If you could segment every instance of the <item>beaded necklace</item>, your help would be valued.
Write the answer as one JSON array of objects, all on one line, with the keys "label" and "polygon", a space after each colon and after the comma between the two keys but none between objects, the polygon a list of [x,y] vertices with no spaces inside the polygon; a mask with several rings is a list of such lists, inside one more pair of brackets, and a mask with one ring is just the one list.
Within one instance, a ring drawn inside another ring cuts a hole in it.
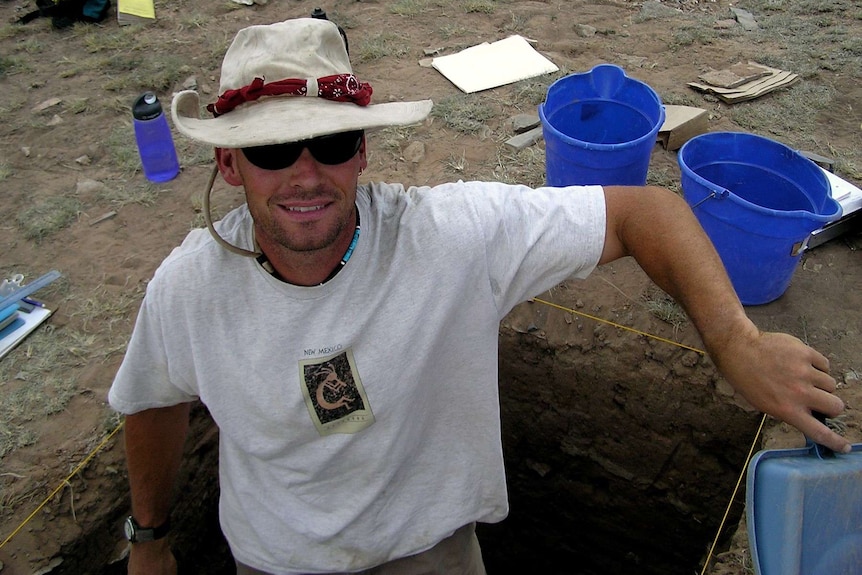
[{"label": "beaded necklace", "polygon": [[[345,253],[339,263],[323,281],[318,285],[322,285],[335,277],[351,258],[357,244],[360,234],[360,220],[359,211],[357,207],[355,220],[356,220],[355,230],[351,241]],[[286,281],[275,269],[264,253],[262,253],[254,259],[270,274],[281,281]]]}]

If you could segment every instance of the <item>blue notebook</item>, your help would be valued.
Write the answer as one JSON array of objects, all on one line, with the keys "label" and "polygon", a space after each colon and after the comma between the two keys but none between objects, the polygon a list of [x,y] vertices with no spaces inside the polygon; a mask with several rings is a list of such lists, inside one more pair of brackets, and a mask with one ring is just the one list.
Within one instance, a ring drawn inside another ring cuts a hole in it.
[{"label": "blue notebook", "polygon": [[0,360],[4,357],[34,330],[46,320],[53,312],[41,305],[35,306],[29,311],[19,309],[18,303],[8,306],[0,310],[0,325]]},{"label": "blue notebook", "polygon": [[2,337],[2,333],[6,330],[6,328],[15,323],[18,318],[18,305],[17,303],[0,310],[0,337]]}]

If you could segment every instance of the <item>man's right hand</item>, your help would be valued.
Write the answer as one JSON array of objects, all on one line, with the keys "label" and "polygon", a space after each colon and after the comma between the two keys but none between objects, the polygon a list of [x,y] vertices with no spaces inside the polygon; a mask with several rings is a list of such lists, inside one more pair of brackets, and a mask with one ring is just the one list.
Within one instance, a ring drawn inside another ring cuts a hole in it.
[{"label": "man's right hand", "polygon": [[156,541],[144,542],[131,544],[128,565],[128,575],[177,575],[177,564],[167,537]]}]

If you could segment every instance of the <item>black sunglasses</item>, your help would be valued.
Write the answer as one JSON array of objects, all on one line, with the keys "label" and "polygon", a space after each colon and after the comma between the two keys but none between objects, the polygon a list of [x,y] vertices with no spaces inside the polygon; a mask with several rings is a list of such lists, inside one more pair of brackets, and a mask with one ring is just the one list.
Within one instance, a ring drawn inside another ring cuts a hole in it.
[{"label": "black sunglasses", "polygon": [[249,162],[261,169],[270,170],[280,170],[289,167],[295,163],[306,147],[315,160],[322,164],[329,165],[336,165],[341,164],[353,158],[360,148],[364,132],[360,130],[327,135],[297,142],[242,148],[243,153]]}]

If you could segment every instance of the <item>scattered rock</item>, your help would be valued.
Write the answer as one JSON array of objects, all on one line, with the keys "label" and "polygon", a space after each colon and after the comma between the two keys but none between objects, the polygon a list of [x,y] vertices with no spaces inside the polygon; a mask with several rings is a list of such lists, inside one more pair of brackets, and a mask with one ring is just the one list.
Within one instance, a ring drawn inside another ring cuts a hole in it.
[{"label": "scattered rock", "polygon": [[94,226],[98,224],[113,218],[116,217],[117,213],[116,211],[111,211],[106,213],[92,221],[89,225]]},{"label": "scattered rock", "polygon": [[63,122],[62,118],[58,115],[56,114],[52,116],[52,118],[47,123],[48,126],[55,126],[60,124],[63,123]]},{"label": "scattered rock", "polygon": [[40,113],[50,108],[58,105],[63,102],[61,98],[55,97],[44,101],[32,108],[32,113]]},{"label": "scattered rock", "polygon": [[533,144],[543,137],[542,127],[539,126],[511,138],[505,142],[506,145],[519,150],[527,147]]},{"label": "scattered rock", "polygon": [[725,19],[723,20],[719,20],[714,23],[713,28],[716,29],[731,29],[736,27],[738,23],[735,19]]},{"label": "scattered rock", "polygon": [[700,361],[701,355],[695,352],[686,352],[681,359],[681,363],[686,367],[691,368],[697,366]]},{"label": "scattered rock", "polygon": [[807,271],[819,272],[823,269],[823,264],[814,262],[810,260],[806,259],[803,264],[803,269]]},{"label": "scattered rock", "polygon": [[860,373],[857,371],[852,369],[844,373],[843,377],[845,385],[854,385],[859,384],[860,380]]},{"label": "scattered rock", "polygon": [[745,31],[755,31],[759,29],[759,25],[753,15],[747,11],[739,8],[731,7],[731,10],[737,22],[742,26]]},{"label": "scattered rock", "polygon": [[22,146],[21,149],[21,150],[25,157],[30,157],[31,153],[31,151],[30,147],[26,146]]},{"label": "scattered rock", "polygon": [[404,149],[403,156],[406,160],[412,163],[419,163],[425,158],[425,146],[423,142],[419,141],[412,142]]},{"label": "scattered rock", "polygon": [[419,65],[422,67],[429,68],[432,68],[433,58],[424,58],[419,61]]},{"label": "scattered rock", "polygon": [[586,38],[593,37],[597,33],[597,29],[592,26],[584,24],[577,24],[573,27],[575,31],[578,36]]},{"label": "scattered rock", "polygon": [[510,119],[512,129],[517,135],[525,132],[538,126],[540,122],[540,120],[537,114],[518,114]]},{"label": "scattered rock", "polygon": [[198,84],[197,80],[195,76],[190,76],[185,79],[182,85],[184,90],[197,90]]},{"label": "scattered rock", "polygon": [[87,155],[82,155],[75,159],[75,162],[80,165],[87,166],[91,165],[92,162],[90,157]]},{"label": "scattered rock", "polygon": [[47,575],[51,573],[57,567],[63,563],[63,559],[59,557],[54,557],[56,558],[52,558],[46,566],[37,570],[32,573],[32,575]]},{"label": "scattered rock", "polygon": [[680,14],[682,10],[673,7],[654,0],[650,0],[643,3],[641,6],[639,17],[645,20],[661,19]]},{"label": "scattered rock", "polygon": [[630,66],[641,68],[651,68],[655,66],[655,64],[651,64],[647,58],[643,56],[639,56],[626,54],[618,54],[618,58],[623,62]]},{"label": "scattered rock", "polygon": [[731,397],[735,395],[734,389],[723,379],[719,379],[716,383],[715,388],[717,393],[722,396]]},{"label": "scattered rock", "polygon": [[85,179],[77,182],[76,189],[76,193],[79,195],[87,195],[99,193],[106,188],[105,184],[96,180],[90,179]]},{"label": "scattered rock", "polygon": [[551,470],[551,466],[547,464],[534,461],[530,459],[526,459],[525,465],[530,469],[535,472],[541,477],[545,477]]}]

